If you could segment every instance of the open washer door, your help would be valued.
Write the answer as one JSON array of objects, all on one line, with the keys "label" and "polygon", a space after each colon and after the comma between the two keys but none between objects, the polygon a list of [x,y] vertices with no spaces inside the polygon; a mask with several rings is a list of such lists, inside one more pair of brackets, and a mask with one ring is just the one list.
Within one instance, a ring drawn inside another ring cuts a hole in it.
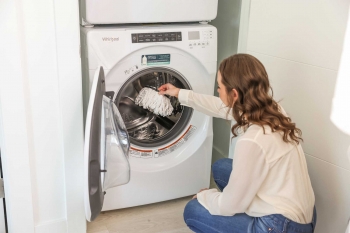
[{"label": "open washer door", "polygon": [[93,221],[100,213],[103,205],[104,195],[107,189],[124,184],[128,183],[130,179],[130,168],[128,159],[130,143],[126,128],[121,116],[115,104],[109,98],[105,96],[105,80],[103,68],[99,67],[96,71],[92,85],[87,112],[85,131],[84,158],[85,173],[84,192],[86,220]]}]

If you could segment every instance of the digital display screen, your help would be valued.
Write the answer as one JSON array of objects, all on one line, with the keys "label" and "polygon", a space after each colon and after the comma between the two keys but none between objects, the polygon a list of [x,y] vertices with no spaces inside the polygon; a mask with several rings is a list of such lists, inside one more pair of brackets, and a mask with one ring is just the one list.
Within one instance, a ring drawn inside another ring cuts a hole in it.
[{"label": "digital display screen", "polygon": [[189,40],[199,40],[200,39],[200,35],[199,31],[190,31],[189,30],[188,35]]}]

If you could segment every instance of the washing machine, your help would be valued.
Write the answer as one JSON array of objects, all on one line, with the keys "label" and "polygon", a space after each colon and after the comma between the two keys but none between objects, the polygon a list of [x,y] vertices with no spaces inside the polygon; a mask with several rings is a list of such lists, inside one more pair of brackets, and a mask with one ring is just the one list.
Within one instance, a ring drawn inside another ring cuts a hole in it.
[{"label": "washing machine", "polygon": [[85,132],[85,203],[87,220],[94,220],[101,210],[110,210],[142,205],[169,200],[195,194],[201,189],[209,187],[213,136],[212,125],[212,118],[179,103],[178,98],[168,96],[174,109],[172,115],[165,117],[159,116],[135,104],[135,99],[143,86],[156,88],[166,83],[171,83],[180,88],[189,89],[199,93],[213,95],[217,68],[217,31],[215,27],[207,24],[158,24],[156,25],[110,26],[88,28],[81,27],[81,52],[83,76],[84,112],[86,125]]}]

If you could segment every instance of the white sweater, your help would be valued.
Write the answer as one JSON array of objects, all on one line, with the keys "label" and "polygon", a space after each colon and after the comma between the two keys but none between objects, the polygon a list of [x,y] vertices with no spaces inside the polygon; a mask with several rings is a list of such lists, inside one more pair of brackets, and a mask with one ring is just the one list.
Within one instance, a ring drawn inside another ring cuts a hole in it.
[{"label": "white sweater", "polygon": [[[308,173],[305,156],[301,145],[296,145],[284,142],[280,132],[271,132],[270,126],[265,127],[265,135],[263,132],[263,128],[257,125],[251,125],[238,139],[235,147],[233,159],[233,167],[228,184],[221,193],[216,189],[210,189],[197,194],[198,201],[213,215],[232,216],[237,213],[245,213],[250,216],[255,217],[259,217],[272,214],[280,214],[296,222],[303,224],[310,223],[312,219],[315,200],[314,194]],[[232,114],[227,116],[227,108],[218,97],[194,93],[193,91],[181,89],[179,93],[179,100],[182,105],[187,106],[211,116],[233,120]],[[282,113],[286,114],[282,108]]]}]

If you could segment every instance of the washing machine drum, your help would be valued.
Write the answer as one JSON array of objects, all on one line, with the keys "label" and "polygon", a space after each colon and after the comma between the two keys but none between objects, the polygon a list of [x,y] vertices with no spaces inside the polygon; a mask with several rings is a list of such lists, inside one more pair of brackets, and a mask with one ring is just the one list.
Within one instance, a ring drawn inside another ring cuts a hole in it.
[{"label": "washing machine drum", "polygon": [[118,92],[114,101],[118,108],[128,131],[130,142],[136,146],[147,147],[157,147],[166,145],[178,137],[188,126],[192,115],[193,109],[181,105],[176,97],[168,96],[174,109],[171,115],[166,117],[160,116],[153,113],[146,109],[135,104],[135,100],[140,91],[143,87],[150,87],[157,88],[166,83],[170,83],[177,87],[184,89],[191,89],[190,85],[184,77],[176,71],[166,68],[161,68],[150,68],[139,72],[134,75],[125,82]]}]

